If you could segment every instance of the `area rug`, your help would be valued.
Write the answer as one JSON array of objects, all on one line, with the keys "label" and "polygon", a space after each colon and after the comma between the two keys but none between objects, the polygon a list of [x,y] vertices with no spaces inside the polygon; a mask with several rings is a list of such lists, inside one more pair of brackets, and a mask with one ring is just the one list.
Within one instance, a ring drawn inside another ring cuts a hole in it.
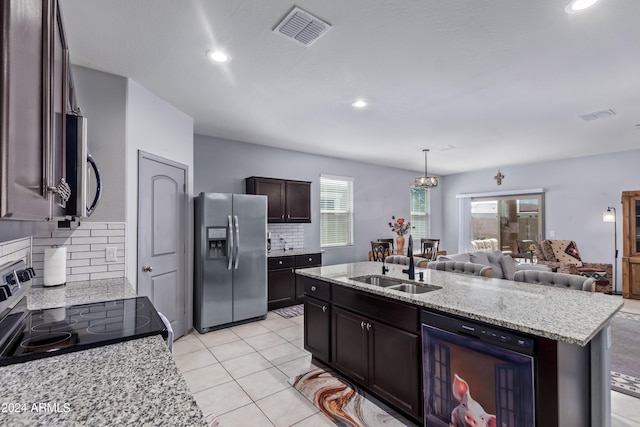
[{"label": "area rug", "polygon": [[612,337],[611,356],[611,389],[640,399],[640,340],[638,336],[640,332],[640,315],[626,312],[619,312],[611,319],[611,333]]},{"label": "area rug", "polygon": [[282,308],[273,310],[272,311],[284,318],[288,319],[294,317],[300,316],[304,314],[304,304],[301,304]]},{"label": "area rug", "polygon": [[289,383],[323,413],[329,419],[339,427],[368,427],[417,426],[397,412],[378,400],[335,372],[328,369],[316,368],[289,379]]}]

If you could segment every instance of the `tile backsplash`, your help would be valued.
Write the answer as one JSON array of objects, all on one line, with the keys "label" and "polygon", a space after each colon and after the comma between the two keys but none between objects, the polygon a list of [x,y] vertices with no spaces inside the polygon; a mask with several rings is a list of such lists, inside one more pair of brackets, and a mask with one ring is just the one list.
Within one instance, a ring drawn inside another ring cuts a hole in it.
[{"label": "tile backsplash", "polygon": [[[304,248],[304,231],[303,224],[268,224],[268,230],[271,234],[271,250],[279,250],[284,249],[284,241],[286,241],[287,248],[299,249]],[[280,240],[281,237],[284,240]]]},{"label": "tile backsplash", "polygon": [[[63,246],[67,248],[67,282],[72,282],[97,279],[125,277],[126,229],[126,224],[118,222],[82,222],[77,228],[69,229],[59,229],[42,236],[33,236],[32,241],[32,265],[36,272],[35,284],[43,284],[44,253],[45,249],[55,246]],[[116,261],[106,261],[106,247],[116,248]]]},{"label": "tile backsplash", "polygon": [[0,266],[8,262],[20,260],[24,260],[26,265],[31,265],[31,237],[24,238],[0,243]]}]

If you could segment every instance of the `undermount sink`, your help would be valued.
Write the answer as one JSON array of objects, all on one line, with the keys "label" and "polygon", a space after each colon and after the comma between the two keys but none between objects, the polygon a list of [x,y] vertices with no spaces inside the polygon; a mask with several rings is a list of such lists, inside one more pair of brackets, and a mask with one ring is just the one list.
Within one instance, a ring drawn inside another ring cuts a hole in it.
[{"label": "undermount sink", "polygon": [[441,287],[424,284],[418,284],[408,283],[404,280],[390,277],[375,275],[369,276],[353,277],[352,280],[376,286],[384,287],[388,289],[392,289],[411,294],[420,294],[441,289]]}]

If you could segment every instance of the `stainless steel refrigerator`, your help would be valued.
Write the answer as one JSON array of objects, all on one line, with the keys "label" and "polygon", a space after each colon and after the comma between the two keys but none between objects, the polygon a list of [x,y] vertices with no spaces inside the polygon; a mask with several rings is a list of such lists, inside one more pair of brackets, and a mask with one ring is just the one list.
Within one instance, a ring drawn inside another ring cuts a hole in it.
[{"label": "stainless steel refrigerator", "polygon": [[200,193],[195,199],[195,252],[194,303],[194,326],[199,332],[204,333],[228,324],[266,317],[267,307],[267,196],[256,195],[210,193]]}]

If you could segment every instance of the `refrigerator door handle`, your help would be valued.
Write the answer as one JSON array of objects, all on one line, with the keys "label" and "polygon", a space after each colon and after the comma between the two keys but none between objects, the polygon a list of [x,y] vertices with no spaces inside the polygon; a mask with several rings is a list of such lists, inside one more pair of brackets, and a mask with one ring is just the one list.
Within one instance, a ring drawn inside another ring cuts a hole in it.
[{"label": "refrigerator door handle", "polygon": [[235,258],[235,262],[234,269],[238,269],[239,261],[239,248],[240,244],[239,231],[239,223],[238,216],[234,216],[234,224],[236,236],[235,252],[234,256]]},{"label": "refrigerator door handle", "polygon": [[228,218],[228,235],[229,243],[227,252],[228,254],[228,264],[227,269],[230,270],[232,269],[233,260],[235,247],[233,238],[232,219],[231,215],[229,215]]}]

